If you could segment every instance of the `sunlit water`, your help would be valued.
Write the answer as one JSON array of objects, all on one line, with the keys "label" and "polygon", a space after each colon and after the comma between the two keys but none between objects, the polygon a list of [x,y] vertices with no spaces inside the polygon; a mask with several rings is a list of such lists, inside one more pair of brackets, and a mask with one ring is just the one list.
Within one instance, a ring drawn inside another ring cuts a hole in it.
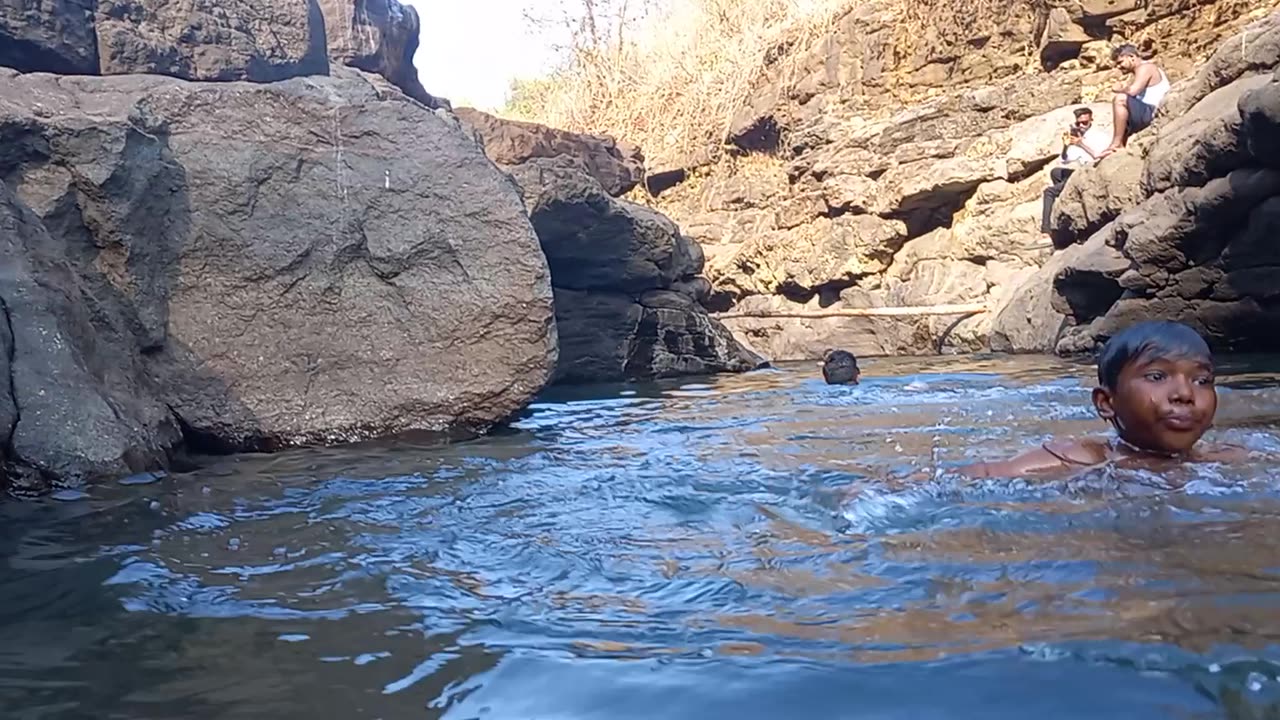
[{"label": "sunlit water", "polygon": [[826,387],[811,364],[711,380],[552,391],[502,434],[452,446],[378,445],[216,459],[199,472],[93,488],[88,498],[0,504],[0,717],[17,719],[638,718],[1264,718],[1280,712],[1280,475],[1266,456],[1280,457],[1280,389],[1271,373],[1227,373],[1215,439],[1246,444],[1260,455],[1246,466],[1196,466],[1163,474],[1103,470],[1054,482],[961,482],[947,469],[968,458],[1006,456],[1046,438],[1104,431],[1087,406],[1090,368],[1040,359],[931,359],[866,361],[860,388]]}]

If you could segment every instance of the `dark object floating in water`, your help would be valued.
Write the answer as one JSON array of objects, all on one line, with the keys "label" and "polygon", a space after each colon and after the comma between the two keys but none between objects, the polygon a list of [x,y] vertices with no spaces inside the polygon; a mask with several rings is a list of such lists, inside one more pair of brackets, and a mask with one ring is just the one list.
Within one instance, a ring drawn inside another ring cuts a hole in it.
[{"label": "dark object floating in water", "polygon": [[829,349],[824,351],[821,365],[824,379],[829,384],[858,384],[860,373],[855,355],[847,351]]}]

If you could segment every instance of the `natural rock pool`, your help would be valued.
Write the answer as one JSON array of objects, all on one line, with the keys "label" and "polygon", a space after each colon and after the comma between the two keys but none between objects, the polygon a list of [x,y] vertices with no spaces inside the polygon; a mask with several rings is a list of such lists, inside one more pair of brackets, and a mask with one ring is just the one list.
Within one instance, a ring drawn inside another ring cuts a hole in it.
[{"label": "natural rock pool", "polygon": [[[87,500],[0,503],[0,715],[7,719],[626,718],[1264,718],[1280,711],[1280,484],[1272,462],[1186,468],[1167,474],[1098,471],[1067,482],[959,482],[945,467],[981,453],[1005,456],[1046,437],[1104,430],[1086,404],[1093,368],[1041,358],[865,360],[862,387],[826,387],[811,364],[708,380],[551,391],[502,434],[453,446],[375,445],[215,459],[202,471],[94,488]],[[1224,367],[1218,429],[1211,434],[1280,457],[1280,375],[1240,361]],[[913,464],[941,467],[930,482],[895,483]]]}]

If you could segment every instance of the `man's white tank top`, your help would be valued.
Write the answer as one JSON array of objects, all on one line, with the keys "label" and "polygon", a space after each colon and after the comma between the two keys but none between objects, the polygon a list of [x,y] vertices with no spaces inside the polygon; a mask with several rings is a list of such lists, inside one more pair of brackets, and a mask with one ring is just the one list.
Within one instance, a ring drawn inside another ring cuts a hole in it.
[{"label": "man's white tank top", "polygon": [[[1149,84],[1137,98],[1142,102],[1152,107],[1159,107],[1165,97],[1171,88],[1171,84],[1162,69],[1156,68],[1160,75],[1159,83]],[[1151,64],[1148,60],[1142,64]]]}]

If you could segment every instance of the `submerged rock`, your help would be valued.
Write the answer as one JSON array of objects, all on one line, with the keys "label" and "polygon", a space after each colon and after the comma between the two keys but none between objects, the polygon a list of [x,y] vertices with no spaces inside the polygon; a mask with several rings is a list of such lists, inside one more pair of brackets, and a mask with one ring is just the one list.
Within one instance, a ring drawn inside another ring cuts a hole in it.
[{"label": "submerged rock", "polygon": [[[548,269],[516,190],[456,123],[363,79],[311,78],[274,83],[192,83],[155,76],[61,78],[0,72],[0,177],[34,213],[22,226],[49,230],[35,246],[65,247],[65,271],[52,260],[28,271],[45,295],[35,296],[10,283],[1,295],[7,307],[57,318],[65,341],[40,350],[24,332],[56,325],[31,318],[12,325],[17,346],[32,348],[28,367],[56,367],[57,352],[67,352],[93,372],[78,374],[85,398],[104,395],[103,427],[86,434],[81,425],[59,421],[48,428],[22,404],[21,393],[77,387],[68,373],[33,375],[18,394],[18,433],[39,432],[47,446],[12,444],[18,461],[69,478],[60,468],[121,469],[117,448],[141,447],[149,460],[174,443],[179,422],[188,440],[207,449],[231,450],[357,439],[408,430],[480,430],[512,414],[542,388],[555,366],[556,339]],[[147,409],[135,421],[117,395]],[[112,436],[110,453],[98,453],[97,446]],[[59,459],[55,447],[79,459]]]}]

